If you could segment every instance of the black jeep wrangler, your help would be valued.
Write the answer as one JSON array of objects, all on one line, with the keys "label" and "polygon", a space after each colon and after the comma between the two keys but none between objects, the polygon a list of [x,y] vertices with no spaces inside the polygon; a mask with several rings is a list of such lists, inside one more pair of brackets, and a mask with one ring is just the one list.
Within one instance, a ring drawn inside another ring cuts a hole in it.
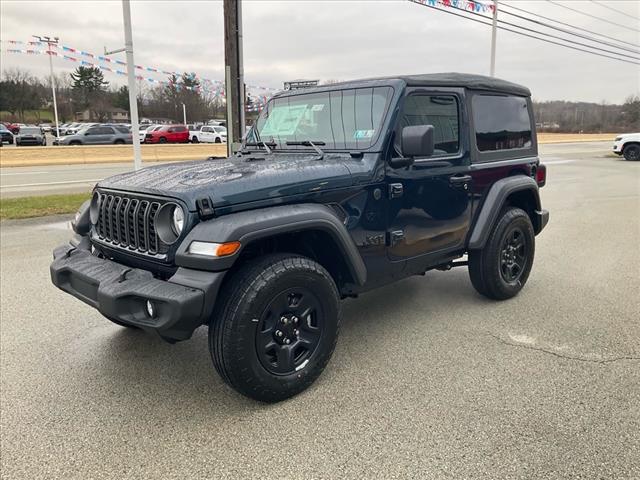
[{"label": "black jeep wrangler", "polygon": [[526,87],[487,77],[457,74],[435,74],[362,80],[281,93],[270,99],[238,153],[228,159],[169,164],[111,177],[97,184],[92,199],[81,207],[72,224],[75,234],[69,243],[56,248],[50,270],[53,284],[95,308],[117,325],[153,330],[170,342],[188,339],[199,325],[209,326],[209,345],[214,366],[225,381],[239,392],[262,401],[279,401],[303,391],[317,378],[328,363],[337,340],[341,314],[340,300],[426,270],[468,265],[472,285],[481,295],[498,300],[514,297],[528,280],[534,258],[535,237],[546,225],[549,213],[541,207],[539,188],[545,184],[546,168],[539,162],[530,93]]}]

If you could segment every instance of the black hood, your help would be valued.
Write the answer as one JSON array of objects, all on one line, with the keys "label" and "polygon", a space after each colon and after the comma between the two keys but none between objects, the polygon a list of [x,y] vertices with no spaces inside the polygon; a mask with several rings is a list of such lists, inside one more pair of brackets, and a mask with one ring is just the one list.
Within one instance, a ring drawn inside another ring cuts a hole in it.
[{"label": "black hood", "polygon": [[250,155],[235,156],[227,159],[184,162],[148,167],[136,172],[125,173],[108,178],[98,183],[98,188],[143,193],[180,199],[185,202],[190,210],[196,210],[196,200],[205,197],[211,198],[215,207],[238,204],[271,198],[275,199],[296,194],[350,186],[354,182],[346,163],[351,159],[349,154],[327,154],[320,161],[317,154],[301,153],[272,153],[257,152]]}]

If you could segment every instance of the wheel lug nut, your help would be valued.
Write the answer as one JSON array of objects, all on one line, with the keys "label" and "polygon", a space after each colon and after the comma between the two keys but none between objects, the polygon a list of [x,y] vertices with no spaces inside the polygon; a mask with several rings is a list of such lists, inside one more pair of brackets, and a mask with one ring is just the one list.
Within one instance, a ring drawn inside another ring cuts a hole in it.
[{"label": "wheel lug nut", "polygon": [[288,319],[284,317],[282,319],[282,323],[285,325],[287,325],[288,321]]},{"label": "wheel lug nut", "polygon": [[299,330],[298,329],[294,329],[293,333],[297,336],[299,334]]},{"label": "wheel lug nut", "polygon": [[291,340],[288,338],[286,339],[285,340],[285,344],[290,344]]},{"label": "wheel lug nut", "polygon": [[279,330],[278,330],[275,332],[276,336],[281,337],[283,336],[283,332]]}]

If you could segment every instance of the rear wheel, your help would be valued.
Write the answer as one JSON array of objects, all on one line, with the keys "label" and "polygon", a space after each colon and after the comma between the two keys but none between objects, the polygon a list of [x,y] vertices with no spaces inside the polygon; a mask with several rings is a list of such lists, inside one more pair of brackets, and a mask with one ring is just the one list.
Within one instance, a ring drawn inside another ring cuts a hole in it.
[{"label": "rear wheel", "polygon": [[308,258],[290,254],[275,254],[263,257],[237,271],[224,288],[220,298],[224,299],[216,309],[209,330],[209,345],[214,366],[225,382],[242,394],[257,400],[268,402],[280,401],[300,393],[314,382],[326,366],[333,352],[337,339],[341,312],[337,288],[329,273],[320,265]]},{"label": "rear wheel", "polygon": [[77,146],[81,145],[81,142],[77,140],[74,140],[70,142],[69,145],[73,146]]},{"label": "rear wheel", "polygon": [[640,160],[640,145],[635,144],[631,144],[626,146],[623,151],[624,158],[629,161],[635,161]]},{"label": "rear wheel", "polygon": [[193,136],[191,141],[193,142],[191,143],[199,143],[199,138],[197,136]]},{"label": "rear wheel", "polygon": [[119,145],[125,144],[125,141],[121,139],[118,139],[114,141],[114,144]]},{"label": "rear wheel", "polygon": [[527,213],[522,209],[512,207],[504,210],[492,231],[483,249],[469,252],[469,273],[473,285],[479,293],[491,299],[502,300],[510,298],[518,294],[523,287],[527,280],[533,264],[535,249],[535,236],[531,221]]}]

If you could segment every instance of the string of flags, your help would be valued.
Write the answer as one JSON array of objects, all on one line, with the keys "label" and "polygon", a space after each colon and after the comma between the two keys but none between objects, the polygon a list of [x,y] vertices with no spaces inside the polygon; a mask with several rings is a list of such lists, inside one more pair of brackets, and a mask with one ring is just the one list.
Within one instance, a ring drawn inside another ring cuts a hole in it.
[{"label": "string of flags", "polygon": [[454,8],[479,13],[489,13],[493,14],[495,7],[493,3],[485,3],[478,0],[412,0],[412,1],[433,7],[437,6]]},{"label": "string of flags", "polygon": [[[81,66],[98,68],[102,71],[125,77],[127,73],[126,66],[125,62],[65,45],[50,45],[46,42],[35,41],[1,40],[0,41],[13,46],[23,46],[28,48],[6,48],[5,52],[13,54],[40,55],[50,55]],[[177,71],[169,71],[149,66],[135,65],[136,79],[159,85],[170,86],[178,91],[184,89],[211,94],[217,99],[225,100],[224,83],[218,80],[198,77],[194,74],[187,74],[188,79],[199,82],[197,86],[184,85],[180,81],[183,74]],[[255,85],[247,85],[252,102],[248,109],[257,111],[261,109],[277,89]],[[146,72],[169,76],[169,80],[161,80],[145,75]]]}]

